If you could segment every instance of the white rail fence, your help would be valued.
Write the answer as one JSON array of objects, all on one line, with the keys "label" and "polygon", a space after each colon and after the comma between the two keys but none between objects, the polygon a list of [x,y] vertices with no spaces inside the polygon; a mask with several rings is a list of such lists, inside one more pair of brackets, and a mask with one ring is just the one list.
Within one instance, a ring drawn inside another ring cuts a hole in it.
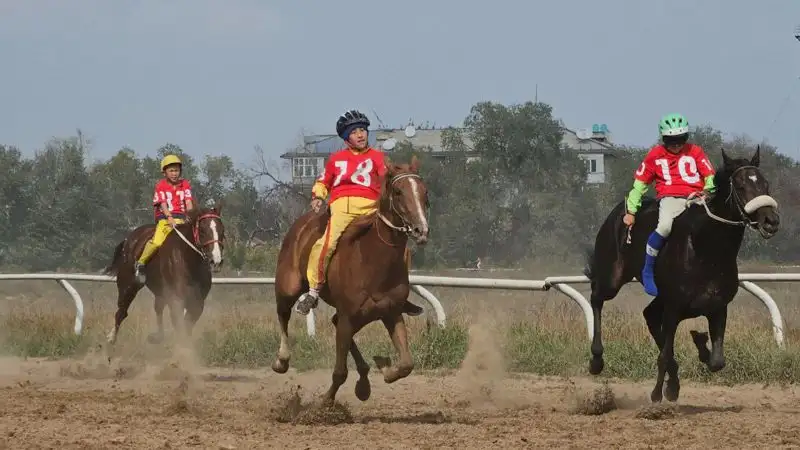
[{"label": "white rail fence", "polygon": [[[547,291],[552,288],[573,300],[581,309],[584,315],[589,339],[593,336],[593,313],[589,301],[570,284],[589,284],[588,278],[584,276],[560,276],[548,277],[542,280],[450,277],[411,275],[410,279],[412,291],[429,303],[438,326],[444,326],[446,321],[445,312],[438,298],[423,286],[455,287],[460,288],[521,290],[532,291]],[[741,287],[756,297],[766,306],[772,322],[774,338],[779,347],[784,348],[783,320],[779,308],[771,296],[754,282],[800,282],[800,273],[741,273],[739,277]],[[81,296],[68,281],[114,282],[117,278],[103,275],[52,273],[25,273],[21,274],[0,274],[0,280],[55,280],[70,296],[74,302],[76,309],[74,332],[79,335],[83,329],[84,307]],[[259,278],[235,277],[233,278],[213,278],[213,284],[242,285],[273,285],[275,278]],[[308,335],[315,336],[315,319],[313,311],[306,318]]]}]

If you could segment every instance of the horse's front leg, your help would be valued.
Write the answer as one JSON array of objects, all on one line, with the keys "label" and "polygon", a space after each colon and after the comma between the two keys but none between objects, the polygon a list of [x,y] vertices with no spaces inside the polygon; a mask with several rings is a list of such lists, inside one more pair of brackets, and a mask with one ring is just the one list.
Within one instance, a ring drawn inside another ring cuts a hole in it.
[{"label": "horse's front leg", "polygon": [[375,356],[374,361],[383,374],[386,383],[393,383],[399,379],[407,377],[413,371],[414,363],[408,345],[407,329],[401,312],[384,317],[382,320],[390,336],[395,348],[399,354],[399,362],[395,365],[391,365],[391,360],[387,357]]},{"label": "horse's front leg", "polygon": [[156,322],[157,330],[149,334],[147,339],[149,343],[154,344],[159,344],[163,342],[164,336],[163,313],[166,305],[164,297],[160,295],[156,295],[154,302],[154,309],[156,317]]},{"label": "horse's front leg", "polygon": [[708,325],[712,344],[711,354],[708,363],[708,367],[711,372],[716,372],[724,368],[726,364],[723,347],[727,316],[727,304],[717,311],[707,316]]}]

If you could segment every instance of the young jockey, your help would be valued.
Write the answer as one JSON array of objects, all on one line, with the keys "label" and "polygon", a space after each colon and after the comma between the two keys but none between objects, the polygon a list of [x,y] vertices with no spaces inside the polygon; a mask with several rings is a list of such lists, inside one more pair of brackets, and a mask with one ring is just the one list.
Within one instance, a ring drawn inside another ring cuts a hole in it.
[{"label": "young jockey", "polygon": [[154,213],[156,224],[156,228],[152,239],[147,242],[140,257],[134,266],[136,281],[141,284],[145,283],[146,277],[143,269],[150,258],[163,243],[168,235],[176,225],[184,223],[186,218],[186,213],[193,209],[193,204],[191,188],[189,181],[181,177],[182,171],[182,163],[178,156],[172,155],[166,155],[161,162],[161,167],[164,177],[156,183],[153,199]]},{"label": "young jockey", "polygon": [[651,149],[635,173],[633,187],[627,198],[627,212],[623,220],[628,227],[632,226],[635,220],[635,214],[641,205],[641,199],[651,182],[655,181],[656,197],[659,201],[659,214],[657,227],[649,236],[646,249],[645,263],[642,273],[642,283],[647,294],[654,296],[658,294],[654,279],[654,267],[657,256],[671,231],[673,220],[687,208],[687,197],[691,194],[700,192],[702,196],[715,192],[714,169],[704,151],[699,145],[688,143],[689,124],[681,114],[669,114],[660,121],[659,126],[662,142]]},{"label": "young jockey", "polygon": [[387,171],[382,152],[368,146],[368,128],[371,122],[364,114],[356,110],[349,110],[337,119],[336,128],[337,133],[348,146],[332,154],[327,161],[323,171],[313,186],[311,208],[318,213],[324,198],[330,194],[329,205],[331,216],[324,235],[316,241],[311,250],[306,273],[311,290],[301,296],[295,306],[295,311],[302,315],[307,315],[311,309],[317,306],[319,298],[319,290],[323,284],[329,260],[343,231],[355,218],[376,211],[382,188],[382,180]]}]

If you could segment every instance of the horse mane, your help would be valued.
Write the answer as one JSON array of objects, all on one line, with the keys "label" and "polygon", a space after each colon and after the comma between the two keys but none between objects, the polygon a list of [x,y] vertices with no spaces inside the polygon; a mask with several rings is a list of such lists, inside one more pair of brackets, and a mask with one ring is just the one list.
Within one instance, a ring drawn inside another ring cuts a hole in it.
[{"label": "horse mane", "polygon": [[380,197],[377,202],[378,206],[377,210],[371,213],[366,214],[357,218],[347,227],[342,236],[350,241],[355,240],[366,234],[376,224],[378,211],[380,212],[382,205],[389,205],[389,197],[391,194],[391,181],[394,175],[393,171],[387,171],[387,173],[383,178],[383,183]]}]

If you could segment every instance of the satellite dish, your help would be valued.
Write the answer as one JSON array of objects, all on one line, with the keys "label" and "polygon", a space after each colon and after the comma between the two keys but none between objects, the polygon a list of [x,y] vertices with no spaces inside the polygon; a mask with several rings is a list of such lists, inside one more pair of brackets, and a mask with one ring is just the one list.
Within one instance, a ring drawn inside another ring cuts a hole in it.
[{"label": "satellite dish", "polygon": [[576,132],[577,137],[582,140],[589,139],[592,137],[592,133],[589,129],[583,128],[582,129],[578,129]]},{"label": "satellite dish", "polygon": [[393,138],[388,139],[382,143],[382,148],[387,151],[392,150],[395,146],[397,141]]},{"label": "satellite dish", "polygon": [[416,135],[416,130],[414,126],[412,125],[410,125],[405,128],[404,133],[406,137],[410,138]]}]

